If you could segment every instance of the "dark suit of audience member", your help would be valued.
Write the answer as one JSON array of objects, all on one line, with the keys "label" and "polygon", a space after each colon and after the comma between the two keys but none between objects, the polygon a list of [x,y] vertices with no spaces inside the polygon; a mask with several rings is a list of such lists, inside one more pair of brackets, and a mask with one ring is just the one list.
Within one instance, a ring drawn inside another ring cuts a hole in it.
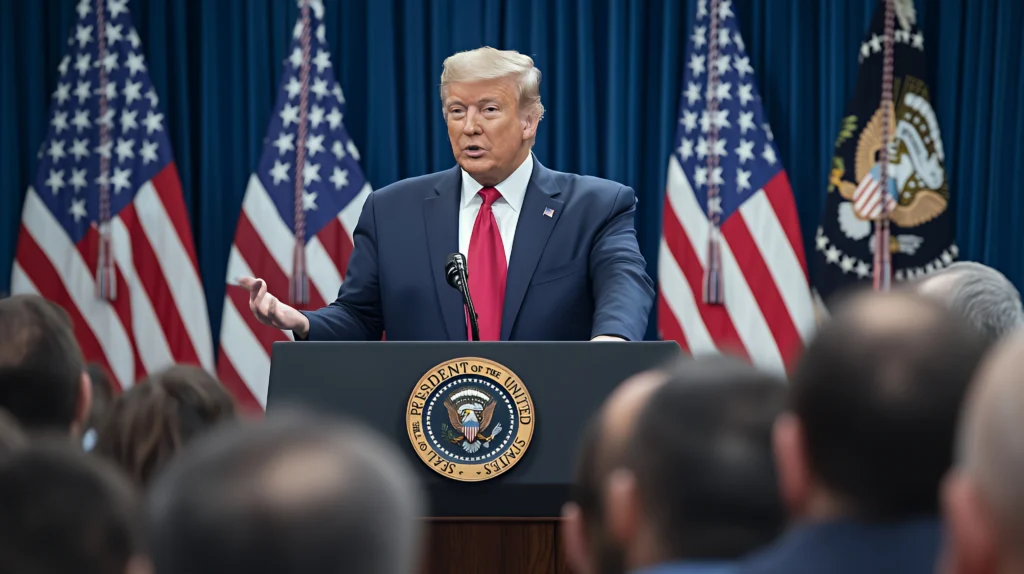
[{"label": "dark suit of audience member", "polygon": [[45,444],[19,448],[0,457],[0,572],[14,574],[150,574],[149,563],[144,556],[141,505],[136,492],[128,481],[105,462],[82,452],[67,444]]},{"label": "dark suit of audience member", "polygon": [[151,487],[149,505],[152,558],[157,574],[410,574],[417,566],[423,495],[412,468],[391,443],[359,426],[323,421],[307,414],[270,418],[257,426],[225,425],[194,442],[173,461]]},{"label": "dark suit of audience member", "polygon": [[8,410],[28,433],[59,433],[80,436],[90,413],[91,403],[91,385],[81,350],[76,342],[70,319],[59,306],[35,295],[19,295],[0,300],[0,406]]},{"label": "dark suit of audience member", "polygon": [[566,506],[566,549],[573,567],[581,574],[633,572],[647,574],[714,574],[730,572],[731,562],[771,542],[783,527],[784,512],[779,502],[771,446],[772,426],[785,407],[785,383],[742,364],[722,359],[702,359],[683,362],[665,371],[648,373],[626,383],[608,401],[586,433],[572,503]]},{"label": "dark suit of audience member", "polygon": [[956,421],[971,378],[986,349],[985,339],[965,321],[936,304],[908,293],[857,296],[841,305],[808,346],[791,382],[791,412],[781,418],[776,428],[775,443],[783,498],[794,522],[792,530],[770,548],[748,559],[740,574],[935,574],[941,535],[938,507],[941,480],[951,465]]}]

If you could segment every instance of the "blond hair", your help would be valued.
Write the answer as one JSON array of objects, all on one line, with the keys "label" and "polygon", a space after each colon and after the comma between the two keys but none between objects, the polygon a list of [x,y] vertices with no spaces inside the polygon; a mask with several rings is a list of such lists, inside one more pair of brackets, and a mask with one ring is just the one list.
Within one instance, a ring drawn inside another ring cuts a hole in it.
[{"label": "blond hair", "polygon": [[440,93],[442,107],[448,95],[448,86],[453,83],[482,81],[503,78],[512,78],[517,86],[519,109],[525,112],[535,114],[538,122],[543,117],[544,107],[541,101],[539,87],[541,79],[541,71],[534,66],[533,58],[513,50],[500,50],[490,47],[483,47],[474,50],[459,52],[447,58],[444,62],[441,76]]}]

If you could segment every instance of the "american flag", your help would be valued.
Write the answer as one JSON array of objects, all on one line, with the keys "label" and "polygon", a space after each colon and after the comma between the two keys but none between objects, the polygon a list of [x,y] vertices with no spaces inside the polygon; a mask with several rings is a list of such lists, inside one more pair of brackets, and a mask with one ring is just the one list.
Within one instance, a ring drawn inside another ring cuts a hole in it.
[{"label": "american flag", "polygon": [[[332,68],[323,23],[323,4],[318,0],[299,1],[301,12],[294,30],[289,58],[285,61],[282,79],[258,168],[249,180],[229,259],[218,363],[219,377],[242,404],[251,408],[265,408],[272,342],[290,340],[292,334],[259,324],[248,307],[248,291],[234,282],[240,276],[262,277],[267,283],[268,291],[295,308],[316,309],[335,299],[342,282],[353,245],[351,236],[371,187],[359,167],[359,152],[342,125],[345,100]],[[294,280],[306,275],[309,281],[300,281],[296,293]],[[304,304],[298,296],[305,294]]]},{"label": "american flag", "polygon": [[76,336],[87,360],[102,363],[124,389],[147,374],[173,363],[192,363],[213,371],[214,361],[208,313],[182,191],[158,98],[148,75],[139,37],[132,24],[126,0],[81,0],[52,102],[48,132],[40,152],[36,177],[26,194],[12,278],[12,293],[37,293],[61,305],[73,319]]},{"label": "american flag", "polygon": [[[770,128],[764,116],[754,74],[729,0],[700,0],[688,48],[674,153],[669,159],[659,263],[658,327],[662,338],[674,340],[693,355],[724,352],[743,357],[760,367],[781,373],[797,355],[814,327],[814,315],[798,218],[788,178],[778,158]],[[720,303],[705,297],[707,293],[721,295]]]}]

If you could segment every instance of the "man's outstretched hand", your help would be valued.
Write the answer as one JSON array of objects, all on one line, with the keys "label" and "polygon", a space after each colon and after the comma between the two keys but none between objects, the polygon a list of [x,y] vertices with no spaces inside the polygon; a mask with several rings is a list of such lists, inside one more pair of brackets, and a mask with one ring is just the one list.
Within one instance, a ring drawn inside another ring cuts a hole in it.
[{"label": "man's outstretched hand", "polygon": [[297,338],[304,338],[308,335],[309,327],[309,322],[307,317],[292,307],[282,302],[276,297],[268,292],[266,282],[262,279],[250,277],[239,277],[238,284],[249,291],[249,308],[261,323],[280,329],[293,331]]}]

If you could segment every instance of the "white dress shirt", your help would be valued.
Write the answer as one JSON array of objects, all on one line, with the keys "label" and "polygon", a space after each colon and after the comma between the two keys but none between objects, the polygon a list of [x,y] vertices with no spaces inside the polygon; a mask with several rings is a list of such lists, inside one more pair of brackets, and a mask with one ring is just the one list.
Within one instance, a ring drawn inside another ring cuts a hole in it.
[{"label": "white dress shirt", "polygon": [[[498,226],[506,256],[506,264],[509,261],[518,220],[534,165],[531,152],[521,165],[505,180],[495,186],[502,196],[492,204],[492,211]],[[479,192],[484,186],[463,170],[462,175],[462,192],[459,217],[459,251],[468,258],[470,242],[478,213],[483,203],[483,199]]]}]

